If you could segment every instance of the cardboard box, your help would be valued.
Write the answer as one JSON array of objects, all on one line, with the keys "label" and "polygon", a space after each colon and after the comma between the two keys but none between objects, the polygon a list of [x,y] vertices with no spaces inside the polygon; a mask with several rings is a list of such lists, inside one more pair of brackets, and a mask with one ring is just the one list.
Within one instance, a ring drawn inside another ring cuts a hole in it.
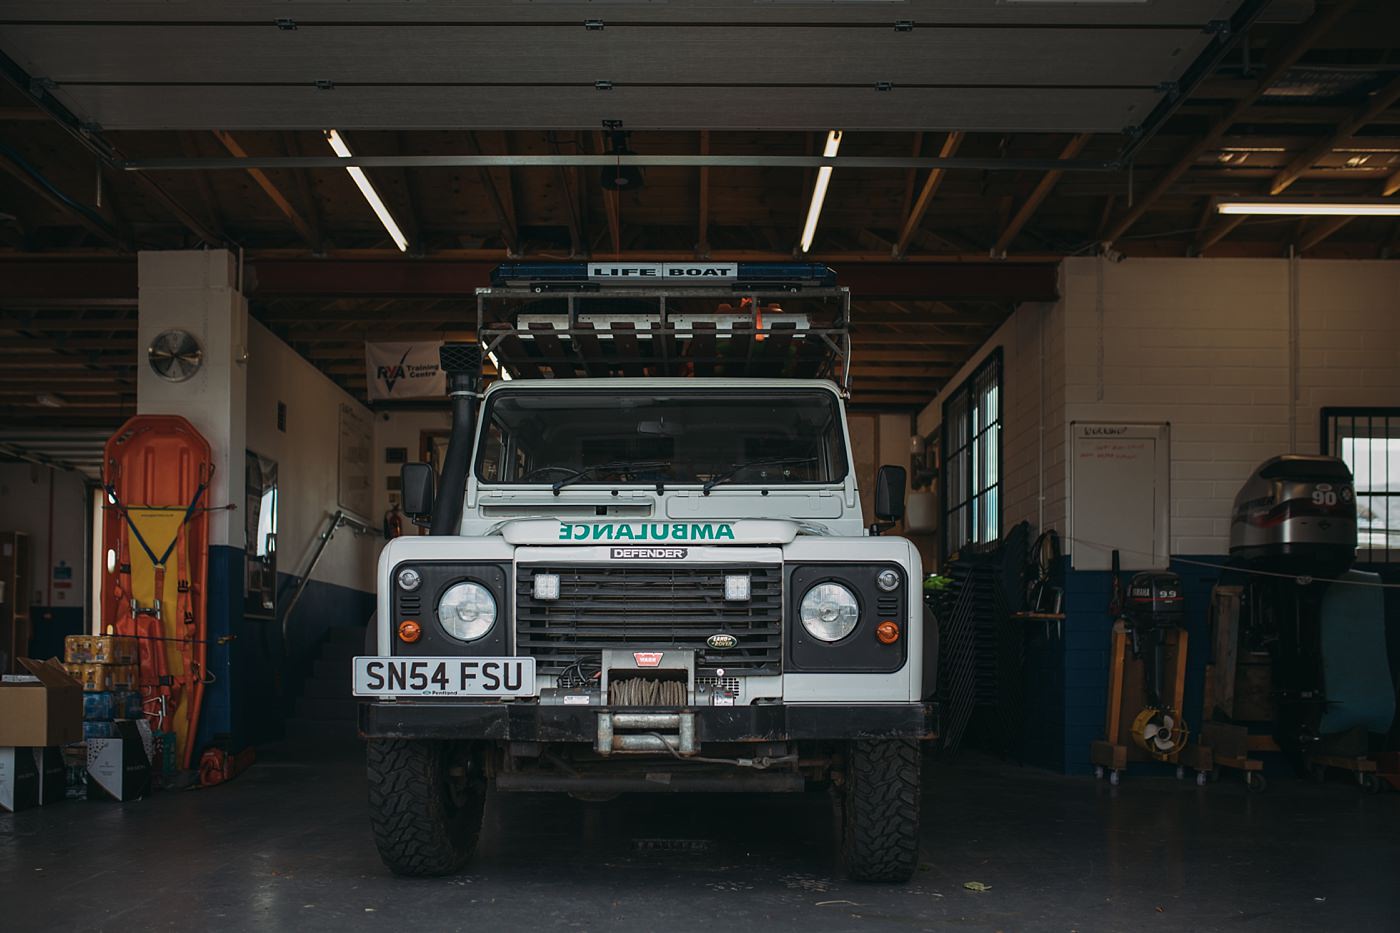
[{"label": "cardboard box", "polygon": [[33,748],[25,747],[0,747],[0,808],[11,813],[39,805],[41,781],[39,768]]},{"label": "cardboard box", "polygon": [[136,662],[138,657],[137,639],[129,636],[106,635],[102,636],[76,635],[65,637],[65,661],[71,663],[129,664]]},{"label": "cardboard box", "polygon": [[19,663],[35,678],[32,682],[0,682],[0,747],[44,747],[82,740],[82,689],[56,659],[40,662],[25,658],[18,658]]},{"label": "cardboard box", "polygon": [[116,726],[119,737],[90,739],[87,743],[88,781],[88,799],[112,798],[122,802],[144,797],[150,790],[150,762],[142,732],[133,721],[117,721]]},{"label": "cardboard box", "polygon": [[124,692],[133,690],[137,687],[138,673],[136,664],[109,664],[92,662],[66,663],[64,668],[80,685],[82,690],[90,692]]},{"label": "cardboard box", "polygon": [[61,749],[57,747],[37,748],[0,747],[0,808],[12,812],[30,807],[52,803],[66,798],[66,766]]}]

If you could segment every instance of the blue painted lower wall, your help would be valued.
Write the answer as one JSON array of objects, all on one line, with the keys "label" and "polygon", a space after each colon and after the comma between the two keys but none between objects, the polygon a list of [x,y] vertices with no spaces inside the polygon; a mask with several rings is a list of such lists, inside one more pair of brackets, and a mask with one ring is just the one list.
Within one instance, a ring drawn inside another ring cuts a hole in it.
[{"label": "blue painted lower wall", "polygon": [[[1065,593],[1065,619],[1062,639],[1046,639],[1034,633],[1028,636],[1026,659],[1026,761],[1071,774],[1090,774],[1089,745],[1103,736],[1108,686],[1108,662],[1112,621],[1108,611],[1112,588],[1111,572],[1103,571],[1078,571],[1070,569],[1066,557],[1058,571]],[[1169,568],[1181,577],[1186,601],[1186,630],[1189,642],[1184,716],[1193,733],[1201,727],[1204,670],[1210,656],[1209,614],[1211,590],[1228,572],[1198,565],[1225,563],[1223,555],[1177,555]],[[1389,648],[1392,671],[1400,675],[1400,625],[1388,626]],[[1400,565],[1360,565],[1356,567],[1379,573],[1386,582],[1400,582]],[[1389,590],[1386,597],[1386,618],[1400,620],[1400,591]]]},{"label": "blue painted lower wall", "polygon": [[[234,750],[281,739],[288,716],[327,630],[336,625],[364,624],[374,609],[374,595],[366,592],[314,580],[309,583],[295,611],[285,642],[280,619],[263,619],[244,616],[245,551],[219,545],[210,548],[208,618],[208,670],[214,682],[206,684],[198,738],[200,748],[215,744]],[[289,598],[297,578],[279,574],[279,601]]]}]

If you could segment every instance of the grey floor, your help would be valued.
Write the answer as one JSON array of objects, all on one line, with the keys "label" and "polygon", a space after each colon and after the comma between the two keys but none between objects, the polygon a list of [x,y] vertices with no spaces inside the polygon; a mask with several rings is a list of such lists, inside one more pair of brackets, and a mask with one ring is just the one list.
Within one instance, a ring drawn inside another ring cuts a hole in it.
[{"label": "grey floor", "polygon": [[[1120,788],[966,756],[955,767],[934,766],[928,776],[922,869],[908,886],[868,886],[844,881],[834,860],[833,830],[825,797],[625,797],[603,805],[550,796],[518,795],[492,799],[482,848],[468,873],[446,880],[405,880],[388,875],[377,859],[366,825],[362,768],[355,748],[298,757],[267,753],[254,769],[222,788],[164,794],[128,804],[75,801],[0,817],[0,929],[441,930],[1049,930],[1400,931],[1400,793],[1366,796],[1341,783],[1320,787],[1277,778],[1263,796],[1223,782],[1203,789],[1160,778],[1127,779]],[[963,888],[970,880],[991,886],[981,894]]]}]

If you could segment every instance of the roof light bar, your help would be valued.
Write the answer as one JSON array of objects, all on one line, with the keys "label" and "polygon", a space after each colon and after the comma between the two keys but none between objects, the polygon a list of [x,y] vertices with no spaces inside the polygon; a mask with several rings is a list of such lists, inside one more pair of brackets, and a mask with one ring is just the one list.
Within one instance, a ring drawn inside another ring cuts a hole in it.
[{"label": "roof light bar", "polygon": [[1218,213],[1232,215],[1330,216],[1400,216],[1400,199],[1376,199],[1309,201],[1287,201],[1262,199],[1237,199],[1220,202],[1217,206]]},{"label": "roof light bar", "polygon": [[[408,241],[376,190],[361,168],[357,166],[347,166],[347,171],[400,251],[407,252]],[[325,137],[338,157],[347,158],[352,157],[352,152],[336,129],[324,130]]]},{"label": "roof light bar", "polygon": [[[823,166],[819,168],[801,239],[801,251],[805,253],[809,251],[813,241],[832,173],[831,166]],[[830,130],[823,154],[824,158],[837,156],[843,132],[839,130]]]}]

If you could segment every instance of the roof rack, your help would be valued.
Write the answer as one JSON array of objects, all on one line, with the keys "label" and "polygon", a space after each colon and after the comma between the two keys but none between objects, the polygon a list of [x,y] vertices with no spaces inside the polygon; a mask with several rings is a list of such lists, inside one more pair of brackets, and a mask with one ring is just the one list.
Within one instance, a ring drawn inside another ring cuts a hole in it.
[{"label": "roof rack", "polygon": [[[493,287],[477,289],[477,333],[483,352],[506,378],[553,378],[677,376],[718,377],[828,378],[848,391],[850,379],[849,290],[831,285],[834,274],[824,266],[801,263],[751,264],[531,263],[504,265],[493,273]],[[748,266],[744,273],[773,273],[767,283],[703,278],[697,269]],[[692,271],[629,277],[623,285],[606,272],[603,281],[579,272],[605,269],[634,270],[668,266]],[[794,271],[808,274],[806,281],[792,275]]]}]

